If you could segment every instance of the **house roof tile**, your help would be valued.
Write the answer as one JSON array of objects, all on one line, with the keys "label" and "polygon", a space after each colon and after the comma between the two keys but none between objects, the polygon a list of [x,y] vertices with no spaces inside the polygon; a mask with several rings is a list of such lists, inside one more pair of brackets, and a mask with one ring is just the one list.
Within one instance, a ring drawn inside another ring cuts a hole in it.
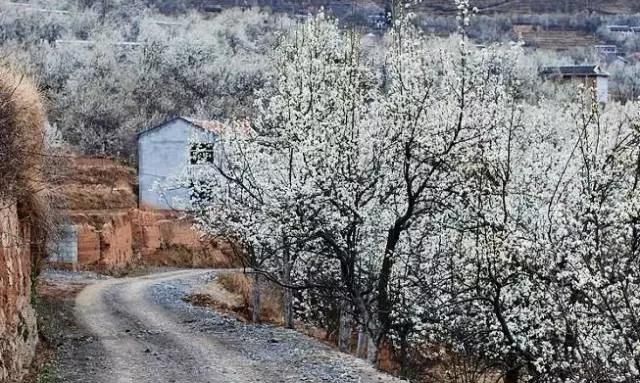
[{"label": "house roof tile", "polygon": [[598,65],[573,65],[569,66],[552,66],[543,68],[541,74],[546,77],[555,77],[553,76],[562,77],[609,77],[608,73],[604,72]]}]

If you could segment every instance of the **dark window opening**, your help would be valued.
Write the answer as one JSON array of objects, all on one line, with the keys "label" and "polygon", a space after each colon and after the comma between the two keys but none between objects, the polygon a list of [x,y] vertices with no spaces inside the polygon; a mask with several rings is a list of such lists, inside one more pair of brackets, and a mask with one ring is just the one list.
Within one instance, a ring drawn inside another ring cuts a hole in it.
[{"label": "dark window opening", "polygon": [[214,153],[213,151],[214,147],[214,143],[195,143],[191,144],[190,153],[190,163],[193,165],[199,164],[214,163]]}]

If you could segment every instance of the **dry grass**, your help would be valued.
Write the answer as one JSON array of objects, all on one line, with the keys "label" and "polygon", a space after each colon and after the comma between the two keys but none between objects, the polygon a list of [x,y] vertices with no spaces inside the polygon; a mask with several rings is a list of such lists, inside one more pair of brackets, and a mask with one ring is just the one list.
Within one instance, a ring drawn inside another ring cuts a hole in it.
[{"label": "dry grass", "polygon": [[40,94],[33,82],[22,74],[15,68],[7,67],[0,62],[0,176],[0,194],[9,193],[9,197],[17,197],[16,192],[23,191],[25,195],[33,191],[32,187],[38,189],[40,185],[32,185],[41,182],[41,170],[43,163],[45,113]]},{"label": "dry grass", "polygon": [[[402,370],[396,351],[386,342],[381,348],[379,358],[379,369],[397,376],[401,374],[415,382],[478,383],[500,383],[501,379],[495,372],[480,370],[480,366],[472,364],[467,360],[448,352],[443,356],[437,348],[425,346],[423,349],[410,351],[412,355],[411,362]],[[248,322],[252,319],[252,296],[254,283],[251,275],[237,272],[220,273],[216,279],[185,299],[192,304],[211,308],[217,311],[233,315],[243,321]],[[283,325],[281,291],[279,287],[265,282],[262,292],[262,308],[260,316],[261,321],[278,325]],[[332,347],[336,347],[336,341],[328,339],[326,331],[299,322],[296,327],[299,331],[320,341]],[[354,346],[356,341],[355,336],[353,340]]]},{"label": "dry grass", "polygon": [[[254,283],[251,277],[243,273],[230,272],[220,274],[215,281],[188,297],[186,300],[193,304],[203,306],[210,307],[220,311],[232,313],[244,321],[248,321],[252,318],[253,308],[252,300]],[[272,284],[265,282],[262,287],[260,321],[279,325],[283,325],[282,309],[282,297],[281,290]]]},{"label": "dry grass", "polygon": [[74,156],[64,164],[54,176],[53,180],[57,192],[64,196],[58,207],[70,210],[90,210],[123,209],[135,208],[137,204],[136,187],[136,173],[134,169],[107,158],[97,158]]},{"label": "dry grass", "polygon": [[[243,307],[248,319],[253,312],[252,295],[253,297],[254,282],[252,278],[246,274],[242,273],[227,273],[218,277],[218,281],[221,286],[228,291],[242,297]],[[263,282],[261,290],[261,304],[260,321],[281,325],[284,321],[282,316],[283,308],[281,289],[269,282]]]},{"label": "dry grass", "polygon": [[0,62],[0,210],[16,206],[18,218],[22,228],[28,228],[29,237],[19,239],[26,240],[29,244],[33,270],[31,275],[37,275],[46,254],[45,247],[48,238],[53,235],[55,216],[49,205],[51,195],[48,184],[43,175],[43,167],[51,161],[45,161],[45,130],[46,114],[41,95],[35,84],[18,69],[5,62]]},{"label": "dry grass", "polygon": [[63,205],[66,209],[75,210],[99,210],[124,209],[136,206],[136,197],[132,193],[125,190],[114,189],[98,185],[66,185],[62,192],[65,196],[63,201]]},{"label": "dry grass", "polygon": [[233,260],[235,259],[224,252],[206,245],[200,249],[194,249],[179,245],[170,245],[156,251],[152,254],[144,257],[143,263],[147,266],[189,267],[198,268],[210,268],[223,269],[239,267],[238,263]]}]

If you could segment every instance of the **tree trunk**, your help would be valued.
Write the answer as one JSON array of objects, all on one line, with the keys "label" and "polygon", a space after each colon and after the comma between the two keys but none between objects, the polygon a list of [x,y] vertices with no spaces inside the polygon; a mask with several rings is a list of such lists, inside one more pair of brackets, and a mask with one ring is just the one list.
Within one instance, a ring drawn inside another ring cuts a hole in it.
[{"label": "tree trunk", "polygon": [[378,353],[378,348],[374,339],[370,336],[368,337],[367,354],[367,359],[371,364],[376,365],[377,365]]},{"label": "tree trunk", "polygon": [[519,368],[514,368],[507,371],[506,371],[504,379],[504,383],[518,383],[519,379]]},{"label": "tree trunk", "polygon": [[409,346],[407,338],[407,333],[403,331],[401,335],[400,342],[400,375],[403,376],[407,373],[408,361],[408,350]]},{"label": "tree trunk", "polygon": [[252,294],[252,306],[253,304],[252,320],[255,324],[260,322],[261,304],[261,278],[259,273],[254,273],[254,284]]},{"label": "tree trunk", "polygon": [[294,329],[293,301],[293,295],[291,289],[285,287],[284,292],[283,316],[285,328]]},{"label": "tree trunk", "polygon": [[367,342],[367,337],[366,333],[362,327],[361,325],[358,329],[358,339],[357,343],[356,356],[360,358],[365,358],[366,356]]},{"label": "tree trunk", "polygon": [[343,300],[341,305],[340,316],[340,320],[338,340],[338,344],[340,351],[349,353],[351,349],[352,323],[352,312],[351,308],[349,304],[346,300]]},{"label": "tree trunk", "polygon": [[293,329],[294,327],[293,308],[293,293],[291,289],[286,286],[291,285],[291,271],[292,267],[291,262],[290,251],[286,243],[285,244],[282,275],[283,283],[285,287],[283,289],[283,313],[284,325],[286,328]]}]

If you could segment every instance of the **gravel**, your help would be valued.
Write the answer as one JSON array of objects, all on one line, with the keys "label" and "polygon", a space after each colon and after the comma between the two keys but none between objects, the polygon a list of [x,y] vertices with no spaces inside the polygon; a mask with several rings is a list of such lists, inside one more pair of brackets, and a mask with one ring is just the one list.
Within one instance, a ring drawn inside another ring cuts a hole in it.
[{"label": "gravel", "polygon": [[191,305],[182,299],[199,287],[211,282],[216,276],[215,271],[193,278],[179,279],[166,283],[153,285],[149,292],[149,299],[169,312],[194,331],[213,338],[222,343],[230,350],[236,352],[256,364],[267,366],[278,366],[282,371],[284,382],[329,382],[352,383],[387,380],[391,378],[379,373],[370,371],[362,372],[371,369],[366,363],[349,355],[339,353],[330,347],[308,336],[292,330],[264,324],[247,324],[231,316],[218,313],[210,309]]},{"label": "gravel", "polygon": [[149,382],[220,383],[242,382],[281,383],[306,382],[363,383],[401,381],[375,370],[364,361],[339,352],[326,345],[298,332],[270,325],[247,324],[233,317],[187,303],[183,299],[194,291],[212,281],[216,276],[216,271],[196,270],[184,270],[123,279],[104,278],[95,274],[48,271],[45,277],[72,284],[80,281],[92,283],[77,296],[74,312],[78,324],[67,337],[73,341],[61,347],[63,354],[58,370],[62,378],[58,381],[72,383],[89,381],[99,383]]}]

